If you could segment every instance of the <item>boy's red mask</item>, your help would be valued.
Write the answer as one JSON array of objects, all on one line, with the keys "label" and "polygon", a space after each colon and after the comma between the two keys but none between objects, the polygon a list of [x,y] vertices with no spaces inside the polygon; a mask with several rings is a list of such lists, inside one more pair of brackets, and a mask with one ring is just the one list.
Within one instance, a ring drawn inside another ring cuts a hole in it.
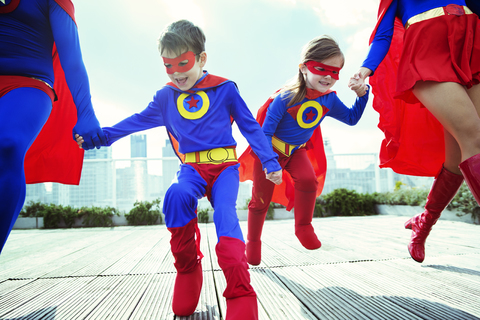
[{"label": "boy's red mask", "polygon": [[[309,71],[314,74],[321,75],[325,75],[323,76],[330,75],[334,80],[339,80],[339,73],[341,69],[341,68],[336,67],[324,64],[314,61],[311,60],[305,63],[305,64]],[[321,68],[324,70],[319,70],[316,68]]]},{"label": "boy's red mask", "polygon": [[[167,74],[172,74],[176,72],[181,73],[187,72],[188,71],[194,66],[195,62],[195,58],[196,54],[191,51],[188,51],[175,58],[169,59],[171,58],[162,57],[165,65]],[[182,62],[186,60],[188,61],[184,64]],[[167,66],[167,64],[169,65],[171,66]]]}]

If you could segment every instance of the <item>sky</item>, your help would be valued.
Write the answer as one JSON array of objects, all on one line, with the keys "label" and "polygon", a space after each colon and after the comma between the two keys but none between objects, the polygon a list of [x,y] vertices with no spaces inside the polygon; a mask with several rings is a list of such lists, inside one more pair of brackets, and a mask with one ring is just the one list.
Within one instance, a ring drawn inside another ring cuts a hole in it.
[{"label": "sky", "polygon": [[[356,95],[347,86],[349,78],[358,70],[368,51],[368,39],[375,23],[378,6],[378,0],[263,0],[140,0],[136,1],[92,0],[74,0],[76,21],[78,26],[83,58],[88,72],[94,109],[102,126],[110,126],[127,117],[144,109],[152,99],[156,91],[169,81],[160,55],[157,48],[157,39],[166,26],[179,19],[187,19],[202,28],[206,36],[207,62],[205,68],[209,73],[231,79],[236,83],[242,96],[254,116],[269,96],[297,74],[301,49],[311,39],[325,34],[335,38],[345,56],[345,65],[340,74],[340,79],[333,87],[340,99],[348,106],[353,105]],[[371,108],[373,97],[372,95],[362,118],[357,125],[351,127],[327,116],[321,124],[323,136],[329,140],[335,154],[356,153],[378,153],[383,136],[378,127],[378,113]],[[161,150],[166,140],[165,127],[147,130],[147,157],[161,157]],[[123,138],[113,145],[113,158],[128,158],[130,154],[130,138]],[[235,136],[239,155],[247,146],[246,141],[236,129]]]}]

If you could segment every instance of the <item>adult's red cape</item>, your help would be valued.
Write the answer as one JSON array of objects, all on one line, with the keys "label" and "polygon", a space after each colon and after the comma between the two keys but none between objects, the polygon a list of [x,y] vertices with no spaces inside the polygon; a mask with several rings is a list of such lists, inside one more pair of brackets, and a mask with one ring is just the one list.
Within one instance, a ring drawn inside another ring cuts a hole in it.
[{"label": "adult's red cape", "polygon": [[[406,103],[402,100],[394,99],[398,66],[403,47],[403,37],[405,30],[400,20],[396,19],[393,37],[389,52],[369,81],[374,96],[373,107],[380,115],[378,127],[386,135],[382,142],[380,152],[380,168],[388,167],[400,174],[419,176],[435,176],[444,163],[445,157],[445,151],[443,127],[429,111],[421,103]],[[382,0],[379,8],[377,24],[370,38],[370,44],[375,36],[377,28],[392,0]]]},{"label": "adult's red cape", "polygon": [[[54,84],[54,89],[59,99],[54,102],[51,114],[34,142],[26,154],[24,167],[25,169],[26,183],[30,184],[46,182],[56,182],[65,184],[78,185],[80,181],[84,155],[84,151],[78,147],[72,137],[72,130],[77,120],[77,110],[70,91],[67,85],[62,67],[61,66],[55,46],[52,55],[55,79]],[[75,23],[73,3],[69,0],[55,0],[69,15]]]},{"label": "adult's red cape", "polygon": [[[318,183],[317,194],[316,192],[317,197],[320,195],[323,189],[326,175],[327,165],[322,135],[320,127],[319,125],[314,131],[311,138],[306,143],[306,147],[308,157],[313,166]],[[271,201],[283,205],[289,211],[293,208],[295,196],[293,179],[287,171],[283,170],[282,181],[281,185],[276,185],[274,191],[273,196]],[[240,181],[253,180],[254,155],[250,145],[240,157],[239,161],[241,165],[239,169],[240,177]],[[266,116],[267,110],[273,99],[271,96],[258,111],[256,120],[262,126]],[[330,90],[326,94],[331,92]]]}]

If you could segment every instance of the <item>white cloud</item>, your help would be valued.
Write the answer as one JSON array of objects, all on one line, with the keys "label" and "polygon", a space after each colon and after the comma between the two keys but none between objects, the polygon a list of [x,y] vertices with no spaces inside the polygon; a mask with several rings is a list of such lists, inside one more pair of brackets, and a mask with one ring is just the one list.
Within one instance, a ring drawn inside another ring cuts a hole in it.
[{"label": "white cloud", "polygon": [[360,23],[371,22],[375,21],[378,8],[378,0],[364,0],[360,1],[356,0],[341,0],[337,1],[325,0],[317,1],[319,0],[298,0],[304,3],[311,6],[318,16],[326,23],[333,26],[344,27],[342,26],[356,25]]},{"label": "white cloud", "polygon": [[182,19],[186,19],[197,25],[203,29],[205,29],[206,25],[206,21],[204,16],[202,7],[196,3],[199,1],[191,0],[176,1],[168,0],[163,0],[162,3],[167,8],[167,13],[172,19],[174,21]]}]

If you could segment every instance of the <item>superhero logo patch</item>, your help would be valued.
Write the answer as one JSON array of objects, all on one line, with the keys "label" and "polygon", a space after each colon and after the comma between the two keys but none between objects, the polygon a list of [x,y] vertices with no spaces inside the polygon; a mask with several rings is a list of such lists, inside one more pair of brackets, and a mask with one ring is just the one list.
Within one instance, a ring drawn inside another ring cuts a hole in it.
[{"label": "superhero logo patch", "polygon": [[209,108],[210,103],[207,94],[203,91],[199,91],[193,94],[188,94],[184,93],[179,96],[177,100],[177,109],[182,117],[186,119],[193,120],[200,119],[205,115]]},{"label": "superhero logo patch", "polygon": [[301,128],[308,129],[316,126],[324,115],[324,111],[322,106],[317,102],[313,100],[309,100],[304,103],[299,107],[296,118],[297,122]]}]

